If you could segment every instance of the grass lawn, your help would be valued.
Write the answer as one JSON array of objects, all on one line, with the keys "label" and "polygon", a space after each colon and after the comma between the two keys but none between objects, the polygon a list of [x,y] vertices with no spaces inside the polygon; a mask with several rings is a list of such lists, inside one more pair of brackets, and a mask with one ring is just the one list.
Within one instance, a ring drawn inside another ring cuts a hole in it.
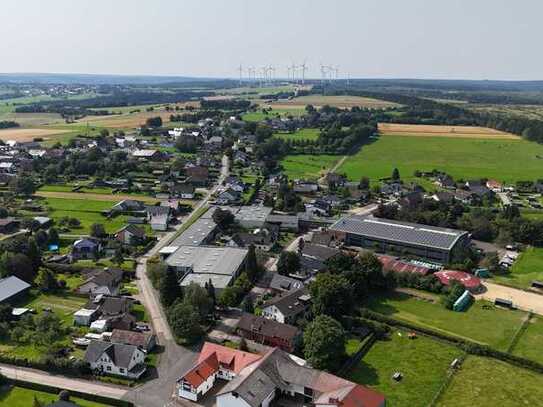
[{"label": "grass lawn", "polygon": [[464,362],[460,369],[454,376],[450,385],[437,403],[438,407],[498,407],[540,406],[543,398],[543,376],[534,372],[513,366],[501,361],[473,356],[469,356]]},{"label": "grass lawn", "polygon": [[383,135],[375,141],[362,147],[358,153],[350,158],[340,167],[339,172],[346,172],[349,178],[353,180],[358,180],[363,176],[367,176],[372,180],[390,176],[393,168],[397,167],[403,179],[407,181],[414,179],[414,170],[429,171],[436,169],[447,172],[456,179],[485,178],[492,178],[500,181],[511,182],[518,180],[534,180],[539,177],[543,168],[543,161],[537,157],[543,156],[543,145],[523,140],[497,140],[471,139],[448,137],[418,137]]},{"label": "grass lawn", "polygon": [[497,275],[492,279],[496,282],[505,284],[521,288],[529,288],[533,280],[543,280],[543,248],[536,248],[530,247],[523,252],[511,268],[509,273],[502,275]]},{"label": "grass lawn", "polygon": [[75,200],[60,198],[46,198],[45,202],[49,209],[48,214],[51,218],[58,222],[59,219],[64,217],[77,218],[81,224],[79,228],[73,228],[71,233],[84,234],[90,233],[90,226],[95,223],[100,223],[104,225],[107,233],[112,233],[122,228],[126,224],[127,216],[118,216],[108,219],[100,213],[105,210],[109,210],[113,206],[112,202],[93,200]]},{"label": "grass lawn", "polygon": [[543,339],[543,317],[534,315],[531,319],[526,329],[522,334],[519,340],[515,346],[512,353],[515,355],[519,356],[542,363],[543,363],[543,353],[542,349]]},{"label": "grass lawn", "polygon": [[[48,404],[58,400],[58,395],[19,387],[2,387],[0,390],[0,407],[28,407],[33,406],[34,398],[37,398],[41,403]],[[106,407],[107,405],[89,401],[74,397],[71,397],[70,400],[82,407]]]},{"label": "grass lawn", "polygon": [[[393,331],[389,340],[376,342],[356,367],[348,373],[347,378],[360,384],[368,386],[386,395],[388,407],[426,406],[437,392],[446,376],[449,364],[462,353],[459,349],[428,338],[420,336],[415,339],[408,339],[406,331]],[[395,372],[401,372],[404,377],[400,382],[396,382],[391,378]]]},{"label": "grass lawn", "polygon": [[333,155],[287,155],[280,163],[286,173],[291,180],[296,179],[316,179],[320,177],[324,171],[333,167],[334,164],[341,159],[341,156]]},{"label": "grass lawn", "polygon": [[455,312],[447,309],[438,301],[434,303],[426,301],[401,293],[372,296],[368,303],[368,307],[377,312],[431,329],[486,344],[503,351],[507,349],[515,333],[521,325],[523,319],[526,314],[520,311],[506,310],[492,307],[492,309],[483,309],[483,305],[490,304],[483,301],[476,301],[466,312]]},{"label": "grass lawn", "polygon": [[120,269],[128,271],[134,271],[137,263],[133,260],[125,260],[120,264],[114,263],[109,259],[99,259],[98,261],[90,260],[79,260],[74,263],[75,266],[79,266],[83,268],[105,268]]},{"label": "grass lawn", "polygon": [[261,109],[255,112],[249,112],[242,115],[242,119],[245,121],[254,121],[259,122],[269,118],[270,119],[280,116],[282,117],[291,116],[301,116],[305,114],[305,107],[281,108],[273,108],[272,106],[272,111],[266,114],[261,111]]},{"label": "grass lawn", "polygon": [[300,141],[301,140],[308,140],[312,141],[317,140],[320,134],[320,129],[301,129],[292,133],[284,132],[275,133],[274,137],[283,139],[284,140],[292,140],[292,141],[296,140]]}]

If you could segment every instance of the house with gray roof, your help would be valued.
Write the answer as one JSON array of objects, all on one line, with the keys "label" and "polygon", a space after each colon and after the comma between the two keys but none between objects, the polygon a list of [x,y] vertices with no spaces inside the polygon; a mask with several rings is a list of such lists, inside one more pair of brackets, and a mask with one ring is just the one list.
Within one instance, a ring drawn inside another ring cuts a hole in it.
[{"label": "house with gray roof", "polygon": [[15,276],[11,276],[0,279],[0,303],[8,302],[9,300],[13,300],[18,297],[24,294],[31,286],[26,282],[22,280]]},{"label": "house with gray roof", "polygon": [[305,316],[309,311],[311,303],[311,297],[307,288],[304,287],[298,290],[286,292],[278,295],[267,302],[262,307],[262,317],[273,320],[281,323],[294,324],[300,318]]},{"label": "house with gray roof", "polygon": [[375,249],[384,252],[406,255],[411,255],[444,264],[449,263],[454,260],[456,255],[461,253],[470,243],[470,237],[467,231],[458,230],[397,221],[366,216],[353,216],[345,217],[337,221],[330,227],[330,231],[335,234],[336,238],[348,245]]},{"label": "house with gray roof", "polygon": [[138,379],[146,371],[145,358],[146,354],[142,348],[136,346],[117,343],[98,341],[92,341],[87,348],[84,359],[90,366],[92,370],[101,374],[115,375],[125,377],[131,379]]}]

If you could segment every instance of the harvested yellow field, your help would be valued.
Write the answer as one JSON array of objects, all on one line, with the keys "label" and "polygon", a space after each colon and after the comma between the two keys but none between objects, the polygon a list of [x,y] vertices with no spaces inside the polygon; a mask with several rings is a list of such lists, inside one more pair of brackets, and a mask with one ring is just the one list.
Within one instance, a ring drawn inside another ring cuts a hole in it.
[{"label": "harvested yellow field", "polygon": [[52,136],[71,132],[71,130],[45,129],[37,128],[16,128],[10,129],[0,130],[0,140],[6,141],[9,140],[13,140],[21,142],[33,141],[36,138],[41,138],[46,140]]},{"label": "harvested yellow field", "polygon": [[347,108],[358,107],[374,109],[381,109],[394,107],[398,107],[398,104],[386,101],[364,97],[343,95],[339,96],[311,95],[306,96],[301,96],[285,101],[277,101],[270,104],[275,108],[304,107],[307,105],[312,105],[316,107],[321,107],[325,105],[341,108]]},{"label": "harvested yellow field", "polygon": [[67,199],[86,200],[107,201],[116,202],[127,199],[134,199],[142,201],[150,204],[154,204],[159,201],[154,198],[148,196],[138,195],[138,196],[127,194],[102,194],[98,193],[76,192],[69,192],[37,191],[34,195],[46,198],[58,198]]},{"label": "harvested yellow field", "polygon": [[144,124],[148,118],[160,116],[164,122],[169,122],[170,115],[178,113],[173,111],[167,111],[163,110],[163,111],[137,112],[139,113],[116,115],[94,116],[87,116],[79,120],[77,123],[82,124],[88,123],[91,125],[116,129],[129,128],[134,128],[139,127]]},{"label": "harvested yellow field", "polygon": [[451,137],[460,138],[485,139],[516,140],[521,138],[513,134],[485,127],[467,126],[426,125],[397,124],[395,123],[378,123],[379,134],[385,135],[419,137]]}]

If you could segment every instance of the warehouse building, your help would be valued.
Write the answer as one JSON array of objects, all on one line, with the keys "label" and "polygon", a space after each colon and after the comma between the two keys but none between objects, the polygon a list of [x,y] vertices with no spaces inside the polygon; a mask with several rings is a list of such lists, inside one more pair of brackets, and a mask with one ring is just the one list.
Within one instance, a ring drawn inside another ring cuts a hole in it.
[{"label": "warehouse building", "polygon": [[468,232],[464,231],[376,218],[369,216],[355,216],[340,219],[330,227],[330,231],[335,235],[338,240],[342,240],[348,245],[369,248],[382,252],[414,256],[426,259],[430,261],[445,264],[450,263],[463,254],[465,249],[470,243],[470,238]]},{"label": "warehouse building", "polygon": [[187,286],[194,282],[200,286],[204,287],[207,282],[211,281],[215,288],[219,291],[232,284],[243,268],[248,251],[247,249],[224,247],[188,246],[181,246],[173,253],[167,257],[166,263],[170,271],[174,271],[178,273],[179,279],[181,286]]}]

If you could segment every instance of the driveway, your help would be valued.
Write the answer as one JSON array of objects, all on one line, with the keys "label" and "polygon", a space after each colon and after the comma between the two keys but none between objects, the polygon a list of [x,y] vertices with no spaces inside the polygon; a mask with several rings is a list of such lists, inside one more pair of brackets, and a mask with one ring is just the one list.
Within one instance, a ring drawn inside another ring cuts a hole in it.
[{"label": "driveway", "polygon": [[543,295],[542,295],[500,285],[484,281],[483,284],[486,289],[483,293],[474,296],[478,299],[484,299],[493,302],[497,298],[511,300],[514,306],[519,309],[526,311],[530,311],[543,316]]}]

